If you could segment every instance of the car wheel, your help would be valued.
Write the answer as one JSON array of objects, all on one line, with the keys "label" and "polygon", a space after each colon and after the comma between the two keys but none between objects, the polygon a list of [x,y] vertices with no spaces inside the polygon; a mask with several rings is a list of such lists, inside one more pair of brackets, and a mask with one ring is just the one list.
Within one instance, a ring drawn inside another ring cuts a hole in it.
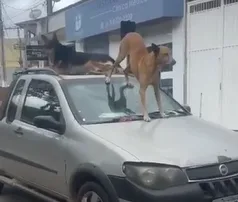
[{"label": "car wheel", "polygon": [[0,194],[1,194],[4,187],[4,184],[2,183],[0,183]]},{"label": "car wheel", "polygon": [[77,202],[110,202],[109,199],[108,195],[102,187],[98,184],[94,182],[86,182],[79,190],[78,195]]}]

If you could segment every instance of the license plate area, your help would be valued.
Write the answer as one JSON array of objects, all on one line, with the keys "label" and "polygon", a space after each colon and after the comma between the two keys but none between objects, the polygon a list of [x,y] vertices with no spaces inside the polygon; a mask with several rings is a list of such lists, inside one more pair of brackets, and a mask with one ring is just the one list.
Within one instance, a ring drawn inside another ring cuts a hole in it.
[{"label": "license plate area", "polygon": [[215,202],[238,202],[238,195],[234,195],[232,196],[226,197],[214,200],[212,201]]}]

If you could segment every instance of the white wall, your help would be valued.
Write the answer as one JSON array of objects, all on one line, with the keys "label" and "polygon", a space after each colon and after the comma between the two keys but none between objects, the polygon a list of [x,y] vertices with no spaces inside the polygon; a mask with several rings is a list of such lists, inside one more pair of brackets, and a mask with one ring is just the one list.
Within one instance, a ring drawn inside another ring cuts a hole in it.
[{"label": "white wall", "polygon": [[[65,11],[64,11],[57,13],[49,17],[48,30],[49,33],[59,30],[60,30],[60,35],[66,35],[64,34],[65,22]],[[45,34],[47,31],[47,26],[46,19],[42,19],[37,22],[36,34],[38,35],[41,34]]]},{"label": "white wall", "polygon": [[[152,45],[150,43],[161,44],[173,42],[173,55],[177,62],[178,63],[174,66],[174,70],[170,72],[163,72],[161,76],[162,79],[171,78],[173,79],[173,90],[174,98],[181,103],[183,103],[183,83],[184,61],[184,53],[185,49],[184,40],[184,20],[175,20],[171,21],[166,21],[166,22],[154,25],[144,26],[137,29],[137,30],[144,38],[146,46]],[[109,55],[116,59],[118,53],[120,38],[119,32],[110,35],[109,40],[110,41],[109,48]],[[125,61],[123,61],[121,66],[125,66]]]},{"label": "white wall", "polygon": [[65,28],[65,11],[60,11],[62,12],[59,12],[51,16],[50,15],[48,27],[49,32],[52,32],[59,29],[64,28]]},{"label": "white wall", "polygon": [[173,91],[174,97],[179,103],[184,104],[185,100],[183,99],[184,95],[184,78],[185,58],[185,25],[185,19],[183,18],[184,19],[179,19],[173,20],[172,40],[173,44],[173,56],[177,62],[175,66],[174,67],[172,74],[173,82]]}]

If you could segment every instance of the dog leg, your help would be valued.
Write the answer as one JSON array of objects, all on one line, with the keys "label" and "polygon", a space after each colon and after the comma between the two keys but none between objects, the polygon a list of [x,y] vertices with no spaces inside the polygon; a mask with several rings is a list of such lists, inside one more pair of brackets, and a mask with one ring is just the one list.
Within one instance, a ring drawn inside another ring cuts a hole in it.
[{"label": "dog leg", "polygon": [[129,88],[133,88],[134,87],[132,83],[129,82],[129,76],[128,76],[130,69],[130,65],[128,65],[124,71],[123,71],[125,76],[126,84]]},{"label": "dog leg", "polygon": [[130,88],[133,88],[133,86],[129,81],[129,75],[128,77],[130,70],[130,55],[128,55],[126,59],[126,64],[127,62],[126,68],[124,69],[121,67],[123,70],[125,77],[126,81],[126,85]]},{"label": "dog leg", "polygon": [[106,78],[105,83],[108,84],[110,83],[111,77],[113,72],[116,67],[120,66],[120,63],[126,58],[127,54],[127,46],[121,44],[119,51],[118,57],[117,58],[115,62],[112,66],[111,70]]},{"label": "dog leg", "polygon": [[114,70],[118,64],[116,63],[114,63],[111,70],[107,76],[106,77],[105,82],[106,84],[110,84],[111,80],[111,77]]},{"label": "dog leg", "polygon": [[162,117],[165,117],[165,115],[162,105],[161,99],[161,95],[159,87],[157,82],[156,82],[153,84],[154,92],[156,99],[159,110]]},{"label": "dog leg", "polygon": [[144,121],[149,122],[151,121],[151,118],[150,118],[146,109],[146,98],[145,100],[147,86],[145,87],[146,86],[141,86],[140,89],[141,104],[142,104],[143,117]]}]

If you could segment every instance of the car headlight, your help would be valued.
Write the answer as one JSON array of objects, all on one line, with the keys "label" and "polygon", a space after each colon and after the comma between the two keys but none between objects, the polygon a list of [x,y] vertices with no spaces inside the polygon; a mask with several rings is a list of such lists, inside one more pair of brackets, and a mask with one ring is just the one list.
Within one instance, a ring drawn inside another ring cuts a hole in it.
[{"label": "car headlight", "polygon": [[161,164],[138,163],[129,162],[125,162],[123,165],[123,171],[128,179],[134,183],[135,183],[146,188],[158,190],[160,190],[175,186],[183,185],[189,182],[186,175],[185,174],[179,167]]}]

